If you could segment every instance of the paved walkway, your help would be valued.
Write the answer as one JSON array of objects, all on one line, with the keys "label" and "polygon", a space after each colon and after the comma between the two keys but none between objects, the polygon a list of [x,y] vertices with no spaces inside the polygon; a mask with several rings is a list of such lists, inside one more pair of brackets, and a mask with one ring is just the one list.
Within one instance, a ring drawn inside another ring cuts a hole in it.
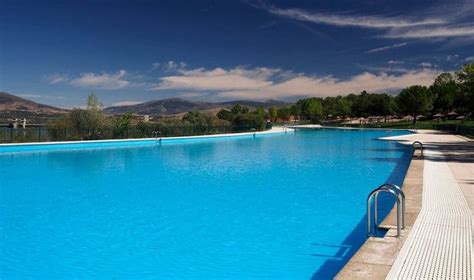
[{"label": "paved walkway", "polygon": [[420,141],[426,146],[425,155],[422,208],[386,279],[473,279],[473,251],[474,175],[474,143],[458,136],[429,131],[422,131],[417,134],[388,138],[392,140],[403,141],[408,144],[414,141]]}]

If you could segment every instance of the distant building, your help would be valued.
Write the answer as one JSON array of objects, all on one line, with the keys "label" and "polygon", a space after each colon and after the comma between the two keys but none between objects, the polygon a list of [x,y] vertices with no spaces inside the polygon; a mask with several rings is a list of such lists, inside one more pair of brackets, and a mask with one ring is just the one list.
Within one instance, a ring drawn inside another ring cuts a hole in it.
[{"label": "distant building", "polygon": [[13,119],[9,126],[11,128],[17,129],[21,121],[21,124],[22,128],[26,128],[27,120],[26,118],[22,119],[14,118],[16,119]]}]

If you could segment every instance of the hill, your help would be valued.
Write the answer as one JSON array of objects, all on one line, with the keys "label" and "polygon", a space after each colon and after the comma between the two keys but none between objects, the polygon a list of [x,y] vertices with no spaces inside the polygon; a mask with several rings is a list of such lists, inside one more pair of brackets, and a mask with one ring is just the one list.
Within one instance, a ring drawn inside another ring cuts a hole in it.
[{"label": "hill", "polygon": [[57,114],[66,112],[67,110],[47,105],[38,103],[9,94],[4,92],[0,92],[0,111],[5,112],[5,111],[16,112],[25,112],[44,113]]},{"label": "hill", "polygon": [[287,103],[273,100],[264,101],[264,102],[244,100],[221,102],[207,102],[191,101],[178,98],[169,98],[171,99],[156,100],[138,104],[137,105],[121,106],[109,107],[104,109],[105,112],[111,114],[122,114],[128,112],[143,115],[174,115],[184,113],[193,110],[211,110],[213,111],[217,109],[230,108],[235,105],[238,104],[249,107],[252,109],[259,107],[263,107],[267,109],[272,106],[279,107],[287,105]]},{"label": "hill", "polygon": [[4,92],[0,92],[0,124],[10,123],[11,119],[18,118],[26,118],[29,123],[43,123],[50,119],[51,119],[68,111],[67,110],[43,104],[38,103],[25,99]]}]

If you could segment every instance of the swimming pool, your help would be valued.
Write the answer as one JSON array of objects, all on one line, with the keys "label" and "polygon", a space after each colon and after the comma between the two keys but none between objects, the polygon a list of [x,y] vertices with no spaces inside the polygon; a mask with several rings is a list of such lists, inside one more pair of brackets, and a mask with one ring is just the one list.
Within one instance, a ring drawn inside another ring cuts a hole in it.
[{"label": "swimming pool", "polygon": [[24,148],[17,152],[0,148],[0,279],[38,278],[43,279],[93,279],[220,278],[243,279],[255,278],[322,279],[334,277],[365,240],[365,206],[367,195],[372,189],[385,182],[402,183],[411,157],[411,150],[393,142],[375,140],[379,137],[407,134],[407,131],[381,131],[320,129],[283,134],[164,142],[160,145],[150,141],[141,144],[116,148],[112,146],[75,149],[49,149],[30,151]]}]

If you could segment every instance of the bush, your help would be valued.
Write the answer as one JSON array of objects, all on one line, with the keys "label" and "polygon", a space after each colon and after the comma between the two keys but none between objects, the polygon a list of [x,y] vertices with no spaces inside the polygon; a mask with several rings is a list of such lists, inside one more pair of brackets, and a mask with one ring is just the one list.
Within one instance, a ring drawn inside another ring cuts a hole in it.
[{"label": "bush", "polygon": [[254,128],[257,130],[264,130],[266,127],[266,122],[263,116],[257,114],[249,113],[245,113],[247,114],[238,115],[234,120],[232,123],[233,127],[234,130],[239,131],[247,130],[250,128]]}]

